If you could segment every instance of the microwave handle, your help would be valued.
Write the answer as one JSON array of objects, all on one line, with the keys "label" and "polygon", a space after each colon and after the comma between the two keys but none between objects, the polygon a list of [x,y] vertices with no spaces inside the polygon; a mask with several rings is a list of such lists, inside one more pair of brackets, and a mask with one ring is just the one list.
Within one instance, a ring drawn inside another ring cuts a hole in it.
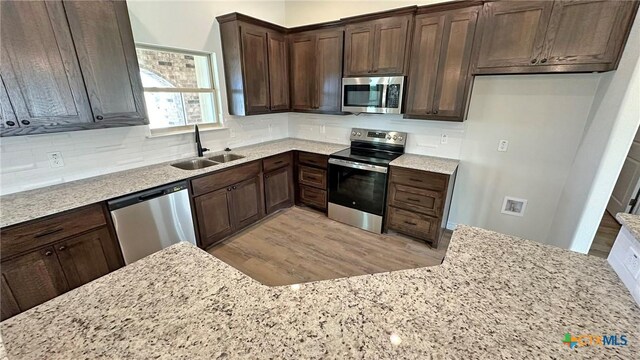
[{"label": "microwave handle", "polygon": [[387,94],[389,87],[389,83],[385,83],[383,87],[382,98],[382,108],[386,108],[387,106]]}]

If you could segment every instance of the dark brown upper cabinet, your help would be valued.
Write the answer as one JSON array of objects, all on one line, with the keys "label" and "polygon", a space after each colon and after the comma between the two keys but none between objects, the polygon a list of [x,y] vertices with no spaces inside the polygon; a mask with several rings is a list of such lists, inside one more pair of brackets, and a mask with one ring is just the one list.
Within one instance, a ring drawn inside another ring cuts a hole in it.
[{"label": "dark brown upper cabinet", "polygon": [[405,118],[461,121],[465,118],[473,77],[470,72],[473,42],[478,14],[482,6],[473,6],[451,10],[438,12],[418,13],[415,19],[412,50],[406,96]]},{"label": "dark brown upper cabinet", "polygon": [[342,59],[344,32],[343,28],[325,29],[294,34],[290,38],[292,111],[305,111],[327,113],[341,113],[341,101]]},{"label": "dark brown upper cabinet", "polygon": [[578,0],[559,0],[555,1],[519,1],[489,2],[484,5],[479,23],[478,58],[474,73],[480,74],[568,72],[580,72],[607,71],[616,69],[639,3],[634,1]]},{"label": "dark brown upper cabinet", "polygon": [[126,3],[125,1],[65,1],[64,4],[71,31],[95,121],[99,123],[122,123],[123,125],[144,123],[146,115],[140,73]]},{"label": "dark brown upper cabinet", "polygon": [[216,17],[220,25],[228,104],[230,115],[251,115],[285,111],[289,109],[288,49],[285,37],[286,29],[278,26],[237,13]]},{"label": "dark brown upper cabinet", "polygon": [[0,89],[0,98],[3,115],[0,136],[24,135],[143,124],[147,123],[137,60],[125,1],[103,1],[87,2],[67,1],[4,1],[0,3],[2,56],[0,68],[0,75],[5,89]]},{"label": "dark brown upper cabinet", "polygon": [[413,19],[412,15],[400,15],[362,22],[351,23],[345,26],[344,77],[357,76],[363,76],[406,75],[407,63],[409,48],[409,30]]}]

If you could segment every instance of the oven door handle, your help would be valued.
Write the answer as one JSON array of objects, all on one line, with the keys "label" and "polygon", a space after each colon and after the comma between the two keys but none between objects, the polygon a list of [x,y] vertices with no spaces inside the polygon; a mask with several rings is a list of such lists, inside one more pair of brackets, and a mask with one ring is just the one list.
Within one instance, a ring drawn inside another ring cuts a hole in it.
[{"label": "oven door handle", "polygon": [[373,165],[344,160],[335,158],[329,158],[328,163],[340,166],[363,170],[372,171],[382,173],[387,173],[388,169],[387,167]]}]

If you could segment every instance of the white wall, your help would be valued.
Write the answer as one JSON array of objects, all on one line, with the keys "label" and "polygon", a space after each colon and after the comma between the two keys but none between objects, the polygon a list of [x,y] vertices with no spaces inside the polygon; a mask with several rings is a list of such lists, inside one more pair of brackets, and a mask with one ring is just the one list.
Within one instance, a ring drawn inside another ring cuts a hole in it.
[{"label": "white wall", "polygon": [[627,154],[640,123],[640,16],[636,18],[617,71],[603,74],[588,117],[588,127],[570,171],[570,176],[565,185],[556,213],[555,220],[547,240],[548,243],[583,253],[587,253],[591,245],[603,212],[610,197]]},{"label": "white wall", "polygon": [[[5,138],[0,139],[0,194],[6,194],[161,162],[173,160],[195,155],[195,148],[192,135],[178,135],[148,139],[148,128],[144,126],[133,127],[82,131],[56,134]],[[231,147],[288,137],[288,119],[286,114],[256,116],[241,118],[228,115],[223,73],[219,29],[215,16],[237,11],[269,21],[283,24],[285,17],[284,2],[280,1],[134,1],[128,3],[134,37],[136,42],[211,52],[215,54],[215,61],[219,66],[219,86],[225,126],[233,130],[217,130],[202,133],[203,144],[213,150],[223,150],[227,145]],[[50,169],[46,153],[61,150],[66,165],[62,168]]]}]

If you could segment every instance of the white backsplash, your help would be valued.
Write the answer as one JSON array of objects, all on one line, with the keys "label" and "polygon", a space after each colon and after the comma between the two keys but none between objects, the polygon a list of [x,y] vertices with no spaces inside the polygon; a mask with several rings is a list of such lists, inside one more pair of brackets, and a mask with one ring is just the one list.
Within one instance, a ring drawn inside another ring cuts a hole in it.
[{"label": "white backsplash", "polygon": [[[415,120],[403,119],[401,115],[373,115],[369,114],[336,116],[325,115],[294,113],[289,113],[289,136],[304,139],[338,143],[348,144],[351,129],[355,127],[372,129],[402,131],[408,133],[406,148],[406,152],[411,153],[449,158],[459,159],[465,128],[464,123],[452,122]],[[447,134],[447,144],[441,144],[441,137],[442,133]]]},{"label": "white backsplash", "polygon": [[[193,134],[185,134],[150,138],[147,126],[138,126],[109,129],[90,130],[52,134],[0,138],[0,193],[5,194],[28,190],[75,180],[188,157],[196,155]],[[201,137],[204,146],[218,152],[226,147],[231,148],[284,138],[288,137],[288,121],[286,113],[242,118],[228,116],[225,121],[226,129],[202,132]],[[50,168],[47,153],[61,151],[64,161],[64,167]]]}]

